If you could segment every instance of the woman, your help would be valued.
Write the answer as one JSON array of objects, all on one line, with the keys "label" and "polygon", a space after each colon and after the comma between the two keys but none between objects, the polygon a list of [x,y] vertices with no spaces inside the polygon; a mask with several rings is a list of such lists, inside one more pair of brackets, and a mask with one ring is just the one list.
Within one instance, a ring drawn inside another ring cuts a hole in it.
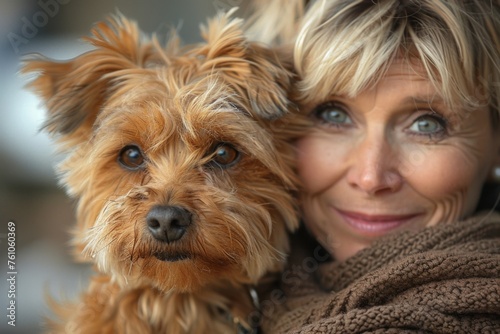
[{"label": "woman", "polygon": [[[263,328],[266,333],[500,333],[500,217],[492,211],[497,195],[489,193],[488,204],[479,198],[499,180],[500,160],[500,6],[498,1],[476,0],[356,0],[324,0],[310,3],[302,20],[299,15],[290,15],[288,28],[299,26],[294,43],[294,62],[298,74],[297,100],[303,111],[313,120],[314,129],[297,142],[298,171],[304,187],[301,198],[304,224],[307,230],[331,256],[328,261],[319,247],[306,247],[304,231],[296,235],[289,268],[263,304],[262,313]],[[256,22],[282,20],[282,16],[262,10]],[[278,32],[270,39],[280,40]],[[301,5],[294,7],[301,14]]]}]

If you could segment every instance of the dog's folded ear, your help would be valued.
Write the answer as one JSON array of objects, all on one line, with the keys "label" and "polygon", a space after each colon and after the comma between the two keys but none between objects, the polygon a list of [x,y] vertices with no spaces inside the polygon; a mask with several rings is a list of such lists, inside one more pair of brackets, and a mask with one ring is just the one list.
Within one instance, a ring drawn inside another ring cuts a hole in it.
[{"label": "dog's folded ear", "polygon": [[249,103],[249,112],[254,116],[270,119],[280,118],[290,108],[288,96],[291,88],[292,76],[291,56],[286,54],[284,49],[272,48],[252,42],[246,38],[242,27],[243,23],[240,18],[231,18],[232,10],[225,14],[221,14],[217,17],[208,21],[207,26],[201,26],[201,34],[207,43],[196,50],[197,54],[205,58],[201,69],[217,71],[224,79],[228,83],[233,86],[237,94],[247,99]]},{"label": "dog's folded ear", "polygon": [[148,43],[141,44],[139,31],[135,23],[117,15],[104,22],[98,23],[94,28],[91,35],[83,39],[93,45],[94,49],[71,60],[62,62],[55,61],[36,55],[25,57],[22,64],[21,73],[27,74],[36,73],[37,75],[27,86],[32,89],[41,97],[49,112],[45,127],[50,133],[78,140],[82,136],[86,137],[96,118],[103,103],[111,91],[115,89],[121,78],[128,70],[144,66],[152,54],[152,46]]}]

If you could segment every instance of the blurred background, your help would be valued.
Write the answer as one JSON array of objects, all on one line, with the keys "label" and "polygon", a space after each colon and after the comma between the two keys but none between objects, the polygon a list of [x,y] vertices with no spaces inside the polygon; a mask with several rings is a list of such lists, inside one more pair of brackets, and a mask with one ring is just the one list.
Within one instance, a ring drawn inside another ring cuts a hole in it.
[{"label": "blurred background", "polygon": [[[88,49],[78,38],[87,34],[94,23],[117,11],[137,21],[142,30],[147,33],[155,32],[163,36],[174,26],[186,43],[199,42],[199,24],[220,10],[227,10],[236,5],[240,7],[239,14],[243,15],[246,11],[245,0],[53,0],[0,0],[0,278],[0,333],[41,333],[41,318],[51,313],[46,306],[45,295],[47,291],[57,299],[75,297],[86,285],[89,270],[86,266],[73,263],[69,254],[68,231],[74,222],[74,203],[66,196],[56,180],[53,167],[60,159],[47,136],[39,131],[44,117],[44,111],[36,97],[23,88],[27,80],[18,74],[20,56],[35,52],[60,60],[71,58]],[[9,222],[14,222],[16,227],[16,327],[9,326],[7,317],[9,301],[8,295],[7,236]]]}]

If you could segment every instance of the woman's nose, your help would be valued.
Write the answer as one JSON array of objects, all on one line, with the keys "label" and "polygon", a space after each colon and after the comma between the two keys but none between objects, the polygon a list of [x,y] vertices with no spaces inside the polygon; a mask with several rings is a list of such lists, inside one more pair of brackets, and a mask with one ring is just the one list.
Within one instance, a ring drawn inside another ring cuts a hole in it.
[{"label": "woman's nose", "polygon": [[347,173],[347,180],[350,185],[370,195],[385,193],[395,192],[400,189],[403,182],[403,178],[400,172],[400,160],[398,156],[398,149],[391,146],[384,134],[380,134],[373,136],[368,136],[359,142],[352,150],[349,169]]}]

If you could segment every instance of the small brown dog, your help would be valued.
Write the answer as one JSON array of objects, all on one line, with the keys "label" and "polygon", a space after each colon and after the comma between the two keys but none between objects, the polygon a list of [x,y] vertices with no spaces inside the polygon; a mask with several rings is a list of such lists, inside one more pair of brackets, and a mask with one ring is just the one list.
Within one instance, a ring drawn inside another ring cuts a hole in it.
[{"label": "small brown dog", "polygon": [[76,253],[93,262],[99,271],[78,303],[57,307],[55,311],[63,321],[50,323],[50,331],[71,333],[249,333],[254,331],[247,315],[255,309],[247,288],[262,279],[265,274],[281,271],[288,248],[288,233],[298,225],[293,193],[296,185],[293,169],[293,151],[290,142],[301,134],[301,122],[290,110],[288,95],[292,76],[274,51],[245,39],[240,19],[231,19],[227,13],[212,20],[201,31],[206,42],[181,48],[175,36],[164,48],[155,38],[143,41],[135,24],[119,16],[98,25],[87,40],[96,48],[67,62],[55,62],[38,56],[26,59],[22,72],[39,74],[29,85],[43,98],[48,110],[46,128],[55,137],[67,157],[59,167],[63,183],[71,196],[78,200],[75,239]]}]

